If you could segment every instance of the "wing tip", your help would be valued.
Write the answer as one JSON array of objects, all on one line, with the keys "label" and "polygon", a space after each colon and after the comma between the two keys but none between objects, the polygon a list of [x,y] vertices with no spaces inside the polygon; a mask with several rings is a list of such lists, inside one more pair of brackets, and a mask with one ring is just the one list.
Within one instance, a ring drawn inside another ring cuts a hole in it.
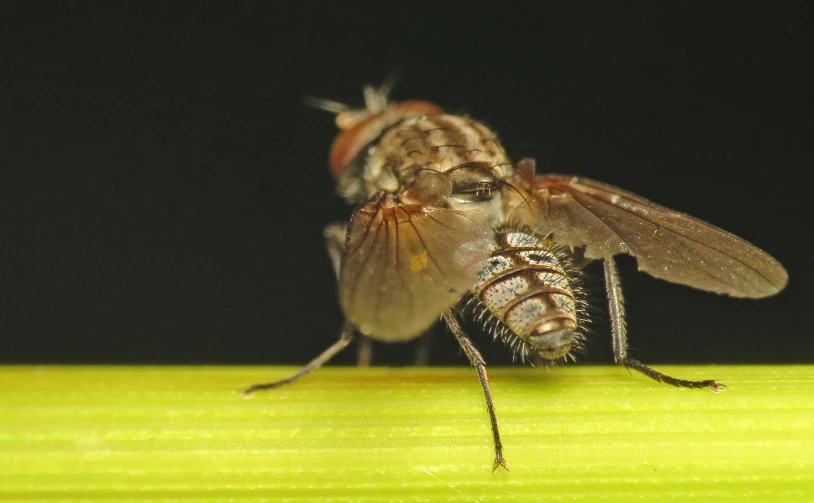
[{"label": "wing tip", "polygon": [[751,296],[753,298],[764,298],[776,295],[785,289],[788,283],[788,279],[789,279],[787,271],[777,263],[777,270],[771,275],[767,279],[768,286],[764,289]]}]

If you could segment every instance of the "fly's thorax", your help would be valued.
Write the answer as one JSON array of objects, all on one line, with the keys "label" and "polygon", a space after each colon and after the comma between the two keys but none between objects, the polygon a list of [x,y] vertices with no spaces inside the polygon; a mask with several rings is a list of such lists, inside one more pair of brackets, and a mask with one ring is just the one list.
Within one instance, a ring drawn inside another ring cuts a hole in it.
[{"label": "fly's thorax", "polygon": [[550,241],[534,234],[522,231],[497,232],[497,249],[492,252],[484,267],[477,276],[477,282],[473,289],[473,294],[480,302],[502,325],[523,342],[526,350],[530,350],[547,360],[554,360],[567,355],[578,337],[578,305],[572,286],[566,257],[556,250]]},{"label": "fly's thorax", "polygon": [[512,174],[512,168],[495,133],[481,123],[465,117],[444,114],[418,118],[404,121],[395,126],[382,137],[376,153],[370,158],[369,167],[371,174],[384,170],[391,170],[400,180],[408,175],[418,166],[444,173],[470,163],[479,163],[489,166],[497,178],[506,179]]},{"label": "fly's thorax", "polygon": [[482,124],[464,117],[448,115],[438,115],[407,120],[398,124],[385,134],[368,160],[366,174],[370,191],[394,192],[402,203],[447,207],[461,211],[478,212],[487,220],[490,227],[495,228],[505,221],[506,205],[501,193],[502,183],[512,177],[513,167],[492,131]]},{"label": "fly's thorax", "polygon": [[512,176],[513,168],[494,132],[479,122],[463,117],[440,114],[405,119],[390,125],[364,149],[360,151],[352,169],[348,170],[341,183],[352,190],[345,190],[345,194],[365,200],[383,192],[397,194],[403,192],[412,180],[420,176],[422,172],[449,173],[467,166],[480,166],[496,180],[507,180]]}]

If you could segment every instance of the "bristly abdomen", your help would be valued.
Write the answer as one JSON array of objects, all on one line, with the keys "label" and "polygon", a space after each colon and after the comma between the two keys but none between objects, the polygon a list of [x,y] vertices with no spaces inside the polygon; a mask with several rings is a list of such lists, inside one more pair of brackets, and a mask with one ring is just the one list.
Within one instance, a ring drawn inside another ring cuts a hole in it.
[{"label": "bristly abdomen", "polygon": [[566,357],[580,340],[580,309],[582,302],[575,293],[572,283],[574,276],[567,254],[558,248],[548,239],[523,230],[501,230],[496,233],[497,247],[492,253],[477,276],[477,283],[472,289],[473,296],[497,323],[492,328],[496,336],[504,338],[523,360],[530,357],[551,361]]}]

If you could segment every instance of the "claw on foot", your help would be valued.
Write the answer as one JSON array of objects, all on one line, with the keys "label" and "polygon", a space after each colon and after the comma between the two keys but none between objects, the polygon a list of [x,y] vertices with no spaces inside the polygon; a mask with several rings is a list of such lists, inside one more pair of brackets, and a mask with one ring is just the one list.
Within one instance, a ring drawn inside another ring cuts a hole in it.
[{"label": "claw on foot", "polygon": [[241,393],[243,398],[250,398],[255,396],[256,392],[266,388],[261,385],[253,385],[249,387],[244,389]]},{"label": "claw on foot", "polygon": [[503,468],[508,472],[509,470],[506,460],[502,457],[502,452],[496,452],[496,454],[493,467],[493,472],[497,470],[499,466]]},{"label": "claw on foot", "polygon": [[715,381],[713,381],[708,387],[711,391],[716,392],[721,392],[726,390],[728,388],[723,383],[719,383]]}]

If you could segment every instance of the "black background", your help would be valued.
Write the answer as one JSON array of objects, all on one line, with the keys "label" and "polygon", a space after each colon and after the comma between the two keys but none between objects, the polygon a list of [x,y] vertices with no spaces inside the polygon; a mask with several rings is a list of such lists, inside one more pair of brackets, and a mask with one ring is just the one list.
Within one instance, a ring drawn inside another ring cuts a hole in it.
[{"label": "black background", "polygon": [[[143,3],[47,3],[4,11],[0,130],[0,361],[63,363],[304,363],[335,339],[341,321],[334,278],[322,244],[322,226],[349,217],[350,211],[336,195],[325,161],[335,130],[331,115],[302,105],[305,93],[361,105],[361,85],[381,82],[393,69],[402,72],[393,98],[432,100],[454,113],[468,113],[495,128],[514,157],[535,156],[546,170],[598,178],[721,226],[768,250],[788,268],[792,282],[781,295],[761,301],[737,300],[675,286],[636,272],[633,259],[622,259],[633,354],[647,362],[813,362],[812,333],[812,131],[812,2],[771,2],[759,8],[740,3],[647,1],[604,3],[412,2],[250,2],[188,7]],[[605,316],[599,314],[584,362],[611,362]],[[464,362],[451,337],[437,329],[432,364]],[[378,363],[401,364],[411,361],[410,345],[377,346]],[[509,363],[507,351],[470,326],[473,336],[493,363]],[[604,311],[599,269],[589,268],[598,311]],[[353,350],[336,359],[351,363]]]}]

